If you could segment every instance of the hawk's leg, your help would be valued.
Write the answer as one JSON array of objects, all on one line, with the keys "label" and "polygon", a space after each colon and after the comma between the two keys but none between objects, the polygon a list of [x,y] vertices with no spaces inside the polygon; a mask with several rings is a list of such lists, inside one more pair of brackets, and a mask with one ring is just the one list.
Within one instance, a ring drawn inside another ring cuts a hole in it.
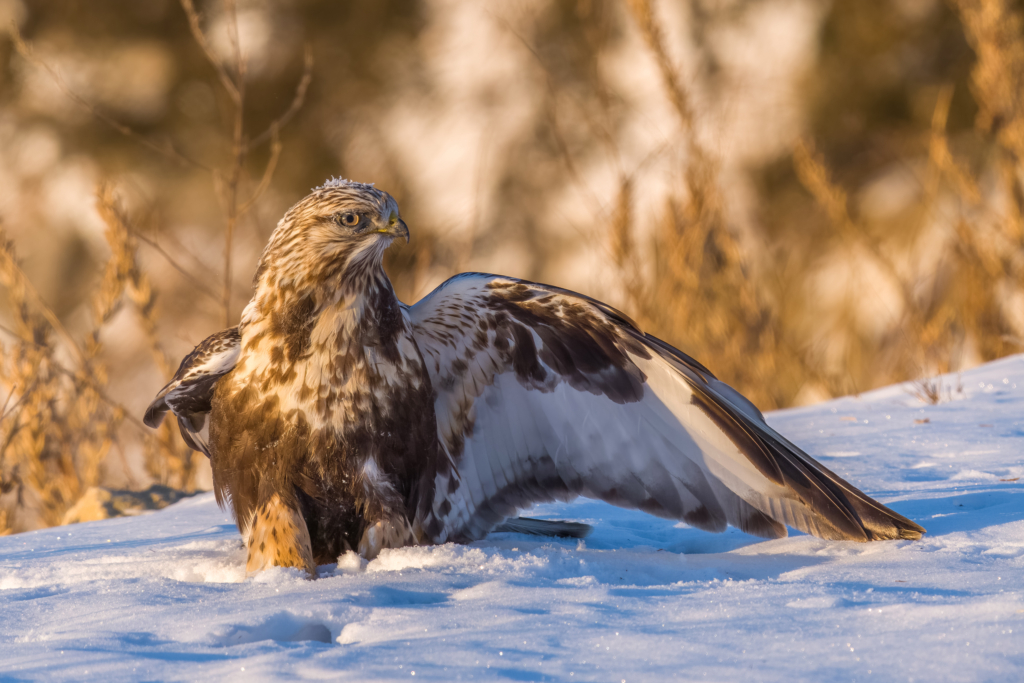
[{"label": "hawk's leg", "polygon": [[358,551],[359,555],[368,560],[375,559],[384,548],[397,548],[418,544],[416,535],[411,527],[404,518],[395,517],[380,520],[373,523],[368,522],[359,542]]},{"label": "hawk's leg", "polygon": [[310,537],[305,520],[296,506],[284,503],[279,494],[274,493],[271,499],[257,508],[248,529],[246,575],[250,576],[271,566],[290,567],[297,567],[306,571],[310,578],[316,578],[316,565],[313,559]]},{"label": "hawk's leg", "polygon": [[407,509],[407,502],[399,492],[398,476],[379,467],[377,454],[370,454],[361,465],[359,483],[362,495],[357,494],[359,506],[362,512],[362,532],[359,536],[357,552],[367,560],[374,560],[384,548],[397,548],[416,544],[416,536],[405,513]]}]

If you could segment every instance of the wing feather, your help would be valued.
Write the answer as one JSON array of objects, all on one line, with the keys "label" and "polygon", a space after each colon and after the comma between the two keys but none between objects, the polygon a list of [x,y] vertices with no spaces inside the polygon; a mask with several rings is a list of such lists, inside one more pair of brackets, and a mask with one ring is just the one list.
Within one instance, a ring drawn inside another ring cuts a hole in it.
[{"label": "wing feather", "polygon": [[478,539],[515,512],[536,502],[568,499],[582,495],[684,521],[706,530],[721,531],[729,524],[764,537],[786,536],[786,525],[829,539],[866,540],[919,537],[925,530],[858,491],[770,428],[757,408],[695,360],[662,341],[640,331],[627,316],[604,304],[562,289],[509,278],[473,273],[454,277],[407,311],[435,390],[439,437],[455,465],[455,473],[439,475],[428,527],[441,529],[436,541]]},{"label": "wing feather", "polygon": [[183,359],[174,377],[157,395],[146,410],[143,420],[148,427],[157,428],[168,411],[174,414],[178,421],[182,437],[190,448],[202,452],[210,458],[209,435],[209,414],[215,385],[218,380],[233,369],[239,357],[241,341],[239,332],[237,326],[212,335],[196,346],[194,350]]}]

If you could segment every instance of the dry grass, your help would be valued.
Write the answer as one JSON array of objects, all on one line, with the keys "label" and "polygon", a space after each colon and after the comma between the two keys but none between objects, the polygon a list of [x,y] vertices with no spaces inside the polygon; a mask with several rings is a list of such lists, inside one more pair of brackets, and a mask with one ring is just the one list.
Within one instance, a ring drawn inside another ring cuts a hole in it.
[{"label": "dry grass", "polygon": [[[262,132],[251,136],[245,125],[246,89],[246,61],[239,44],[235,2],[224,2],[232,48],[230,60],[222,62],[213,51],[202,27],[202,18],[190,0],[180,0],[195,42],[209,61],[232,104],[229,157],[222,166],[206,164],[183,155],[172,142],[157,143],[111,117],[72,90],[56,70],[38,58],[13,26],[14,47],[25,60],[46,71],[64,94],[103,123],[173,162],[207,172],[223,208],[225,237],[221,291],[219,295],[156,242],[139,231],[109,185],[98,188],[95,206],[106,226],[105,235],[111,254],[91,298],[92,328],[80,339],[74,338],[39,295],[19,266],[13,243],[0,228],[0,282],[6,287],[16,326],[6,332],[11,341],[0,343],[0,385],[5,399],[0,414],[0,533],[59,524],[65,513],[88,488],[104,482],[104,469],[112,453],[120,458],[118,467],[135,486],[124,450],[141,443],[146,473],[156,482],[188,491],[195,490],[197,468],[203,456],[188,449],[178,435],[176,421],[168,420],[155,432],[146,428],[120,404],[107,397],[108,369],[101,359],[103,329],[126,302],[132,305],[156,365],[168,380],[177,366],[164,352],[159,335],[155,291],[138,262],[139,241],[149,246],[187,278],[199,294],[218,298],[228,327],[237,313],[233,307],[232,247],[238,222],[269,188],[282,150],[279,133],[303,105],[312,75],[313,59],[307,48],[302,74],[291,102]],[[261,145],[269,145],[269,155],[257,182],[247,183],[246,160]]]},{"label": "dry grass", "polygon": [[[107,378],[106,367],[98,360],[100,328],[113,312],[120,294],[115,287],[98,290],[94,297],[94,325],[81,346],[68,334],[22,272],[12,243],[0,231],[0,280],[8,290],[17,327],[8,331],[13,340],[0,345],[0,377],[9,407],[5,410],[0,427],[0,479],[6,498],[4,509],[5,531],[37,521],[18,519],[22,516],[33,516],[46,525],[58,524],[64,512],[88,486],[97,484],[101,476],[100,467],[113,446],[118,429],[126,417],[123,408],[108,401],[103,393]],[[58,358],[69,354],[75,362],[74,369],[68,369]]]},{"label": "dry grass", "polygon": [[[104,293],[102,300],[118,302],[125,298],[132,303],[138,314],[138,322],[147,340],[154,361],[166,379],[170,379],[176,367],[161,346],[157,327],[156,295],[147,277],[138,265],[136,233],[127,214],[109,186],[101,186],[97,194],[97,208],[106,225],[106,238],[112,252],[97,290]],[[145,431],[145,465],[147,473],[157,482],[189,491],[194,490],[196,469],[202,456],[186,447],[178,434],[173,420],[166,420],[156,432]],[[103,321],[107,320],[113,311],[101,310]]]},{"label": "dry grass", "polygon": [[[958,0],[954,2],[978,61],[972,74],[972,94],[979,108],[977,134],[991,146],[988,160],[965,164],[945,132],[953,88],[942,88],[935,99],[931,128],[921,131],[920,156],[903,160],[921,170],[921,190],[899,231],[857,211],[856,189],[837,182],[825,157],[807,140],[792,150],[793,171],[821,214],[809,218],[829,227],[819,251],[790,244],[753,245],[739,236],[720,175],[720,162],[696,134],[703,116],[668,48],[665,31],[650,0],[628,0],[625,4],[659,72],[664,93],[680,124],[677,145],[684,160],[655,206],[654,231],[639,237],[636,178],[620,171],[618,193],[608,217],[611,256],[622,278],[623,307],[644,328],[695,356],[765,409],[791,405],[807,386],[818,396],[845,394],[896,381],[915,380],[911,392],[926,403],[948,400],[959,386],[943,384],[935,374],[959,370],[966,354],[987,361],[1022,349],[1024,333],[1013,326],[1011,304],[1024,298],[1024,22],[1003,0]],[[195,44],[209,62],[228,103],[224,158],[202,161],[186,157],[172,142],[151,140],[109,116],[75,93],[15,35],[15,46],[24,58],[48,70],[66,95],[109,126],[169,160],[207,174],[223,209],[223,269],[210,278],[197,275],[137,225],[109,187],[99,188],[96,206],[105,223],[110,255],[91,297],[91,322],[85,331],[72,336],[21,270],[13,244],[0,229],[0,281],[7,290],[13,318],[0,343],[0,533],[56,523],[87,487],[104,481],[107,467],[127,468],[125,452],[141,446],[146,476],[177,488],[193,489],[199,457],[184,447],[171,420],[156,432],[146,430],[107,394],[111,370],[103,362],[103,336],[116,312],[130,305],[156,365],[167,378],[176,364],[163,350],[155,290],[139,263],[138,249],[150,249],[182,274],[195,293],[215,300],[227,326],[235,320],[232,249],[241,220],[271,185],[282,150],[280,130],[304,104],[313,65],[309,54],[291,101],[266,129],[251,135],[245,128],[247,66],[234,29],[229,31],[229,59],[218,58],[192,0],[181,0]],[[813,286],[827,255],[866,262],[895,297],[899,321],[881,334],[867,334],[859,327],[853,291],[827,321],[812,320]],[[412,291],[445,251],[439,239],[418,239],[418,248],[387,254],[399,290]],[[570,176],[582,185],[582,168],[562,134],[574,121],[558,116],[552,103],[550,129]],[[942,239],[942,254],[926,267],[914,264],[914,251],[922,241]],[[613,124],[595,126],[585,122],[608,149],[617,146]],[[251,159],[261,146],[267,160],[249,177]],[[229,21],[235,17],[234,1],[222,4]],[[604,107],[615,98],[602,90]],[[544,53],[530,48],[543,66]]]},{"label": "dry grass", "polygon": [[[610,224],[612,251],[623,278],[627,310],[636,312],[643,326],[709,363],[714,371],[767,409],[791,404],[802,386],[812,386],[834,396],[897,381],[914,380],[918,398],[931,404],[947,398],[957,387],[944,387],[934,375],[957,370],[968,347],[986,361],[1021,349],[1009,322],[1007,292],[1024,286],[1024,165],[1024,46],[1021,18],[1000,0],[960,0],[956,4],[978,61],[972,75],[974,96],[979,104],[978,130],[995,141],[1000,153],[1001,191],[985,197],[979,188],[985,168],[973,172],[954,159],[945,131],[953,91],[950,86],[939,91],[928,137],[927,169],[911,223],[894,235],[891,228],[850,214],[848,192],[832,179],[826,161],[805,141],[793,151],[793,169],[832,227],[831,247],[837,254],[853,254],[870,265],[897,295],[900,319],[893,330],[878,337],[858,331],[853,299],[847,299],[848,310],[835,312],[819,344],[800,339],[806,303],[793,290],[810,290],[822,251],[791,268],[783,282],[771,254],[752,254],[737,240],[729,222],[714,157],[698,143],[694,130],[700,118],[664,45],[664,34],[648,0],[628,0],[627,4],[662,75],[666,95],[680,118],[688,160],[682,175],[685,181],[666,197],[652,245],[637,244],[632,231],[630,178],[623,179]],[[952,234],[934,273],[914,267],[911,251],[930,225],[946,221]],[[839,364],[825,356],[838,344],[842,356]]]},{"label": "dry grass", "polygon": [[770,408],[788,404],[799,385],[770,378],[794,378],[792,366],[799,363],[782,337],[776,307],[766,294],[770,291],[754,279],[751,269],[728,221],[716,158],[697,140],[695,111],[678,71],[671,62],[658,21],[648,0],[630,0],[629,7],[660,70],[666,92],[683,128],[688,162],[683,170],[684,185],[664,199],[663,208],[650,249],[637,250],[630,234],[630,180],[623,179],[613,223],[613,256],[626,278],[627,309],[636,312],[640,324],[656,335],[671,341],[698,358],[713,359],[713,370],[743,390],[758,404]]},{"label": "dry grass", "polygon": [[0,424],[0,532],[59,524],[66,511],[89,487],[104,483],[104,468],[113,454],[119,457],[117,465],[134,485],[124,449],[141,441],[146,454],[146,471],[156,481],[179,489],[194,490],[197,455],[184,446],[171,420],[154,433],[106,394],[109,377],[108,367],[101,359],[103,330],[125,303],[132,303],[157,365],[168,378],[174,369],[159,344],[154,291],[138,264],[136,245],[128,217],[108,186],[97,191],[97,207],[106,224],[105,237],[112,253],[91,296],[92,324],[80,340],[71,335],[32,285],[20,266],[13,245],[0,228],[0,282],[5,286],[14,314],[15,328],[3,330],[9,339],[0,344],[0,385],[5,395]]},{"label": "dry grass", "polygon": [[969,42],[976,53],[977,61],[972,73],[972,89],[979,108],[977,123],[979,129],[993,136],[1006,155],[1003,166],[1004,177],[1010,197],[1010,210],[1005,217],[1007,231],[1018,241],[1024,239],[1024,226],[1021,221],[1024,207],[1024,195],[1022,187],[1021,165],[1024,161],[1024,23],[1020,14],[1012,10],[1006,0],[956,0],[955,5],[960,15]]}]

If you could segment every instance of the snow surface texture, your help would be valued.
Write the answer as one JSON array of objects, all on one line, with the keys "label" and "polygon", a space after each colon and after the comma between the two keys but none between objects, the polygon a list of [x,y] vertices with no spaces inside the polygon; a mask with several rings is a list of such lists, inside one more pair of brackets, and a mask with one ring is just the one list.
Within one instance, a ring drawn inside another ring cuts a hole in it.
[{"label": "snow surface texture", "polygon": [[352,555],[319,570],[320,580],[306,582],[297,570],[274,569],[243,582],[245,554],[234,524],[207,493],[150,515],[70,526],[0,538],[0,680],[257,680],[303,677],[350,680],[679,681],[1023,681],[1024,664],[1024,357],[1018,355],[963,374],[963,390],[937,406],[925,405],[903,386],[768,415],[768,422],[842,476],[929,530],[922,542],[824,542],[804,534],[767,542],[732,529],[719,535],[592,501],[538,506],[532,516],[583,521],[596,527],[585,543],[498,533],[478,543],[386,551],[369,565]]}]

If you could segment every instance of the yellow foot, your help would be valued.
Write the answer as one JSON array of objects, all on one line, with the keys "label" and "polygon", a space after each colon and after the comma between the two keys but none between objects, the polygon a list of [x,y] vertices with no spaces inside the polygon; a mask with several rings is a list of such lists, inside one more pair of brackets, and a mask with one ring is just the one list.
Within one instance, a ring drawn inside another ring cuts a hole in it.
[{"label": "yellow foot", "polygon": [[268,502],[258,508],[248,529],[246,575],[250,576],[271,566],[290,567],[297,567],[305,570],[311,579],[316,577],[316,566],[313,560],[310,539],[306,523],[299,511],[284,504],[277,493]]}]

